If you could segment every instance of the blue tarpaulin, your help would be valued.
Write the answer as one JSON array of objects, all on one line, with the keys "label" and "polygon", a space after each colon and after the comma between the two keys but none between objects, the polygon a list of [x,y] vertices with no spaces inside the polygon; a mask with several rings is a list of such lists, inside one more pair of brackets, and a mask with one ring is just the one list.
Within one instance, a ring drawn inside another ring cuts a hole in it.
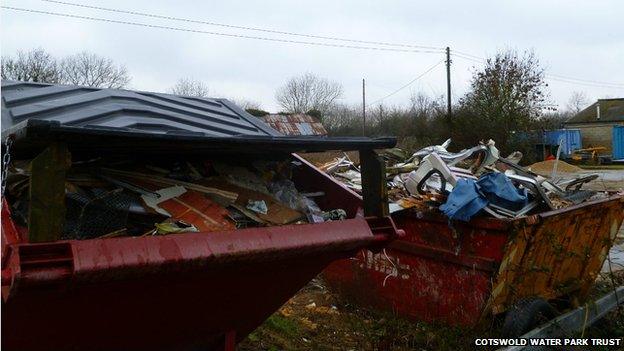
[{"label": "blue tarpaulin", "polygon": [[487,205],[488,203],[487,199],[480,193],[478,184],[474,180],[466,179],[459,179],[449,196],[445,204],[441,205],[440,208],[449,218],[465,221],[469,221],[471,217],[477,213]]},{"label": "blue tarpaulin", "polygon": [[470,179],[460,179],[449,196],[446,202],[439,208],[451,219],[467,221],[490,203],[495,205],[513,210],[517,210],[525,206],[528,201],[526,189],[522,191],[514,186],[508,177],[501,173],[492,172],[484,175],[477,181]]},{"label": "blue tarpaulin", "polygon": [[501,173],[492,172],[484,175],[477,181],[477,183],[482,192],[490,203],[514,211],[516,211],[524,207],[528,204],[527,192],[525,188],[521,190],[515,187],[508,177]]}]

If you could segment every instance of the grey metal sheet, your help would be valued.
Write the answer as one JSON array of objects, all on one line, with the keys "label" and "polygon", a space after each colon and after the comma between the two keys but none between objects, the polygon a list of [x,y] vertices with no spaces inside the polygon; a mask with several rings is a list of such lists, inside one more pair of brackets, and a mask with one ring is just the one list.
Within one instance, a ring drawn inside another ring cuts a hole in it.
[{"label": "grey metal sheet", "polygon": [[6,130],[23,121],[31,119],[58,122],[65,126],[92,128],[114,128],[127,131],[147,132],[157,134],[187,131],[193,133],[202,133],[207,136],[277,136],[279,133],[226,99],[185,97],[168,94],[114,89],[101,89],[85,87],[26,82],[2,81],[2,131]]},{"label": "grey metal sheet", "polygon": [[12,150],[24,157],[31,157],[51,142],[60,140],[66,142],[72,150],[88,153],[105,152],[123,153],[134,152],[162,154],[166,153],[243,152],[256,153],[375,149],[393,147],[397,139],[386,137],[379,138],[343,137],[292,136],[282,134],[226,99],[199,98],[159,93],[25,82],[2,81],[2,140],[10,136],[14,139]]}]

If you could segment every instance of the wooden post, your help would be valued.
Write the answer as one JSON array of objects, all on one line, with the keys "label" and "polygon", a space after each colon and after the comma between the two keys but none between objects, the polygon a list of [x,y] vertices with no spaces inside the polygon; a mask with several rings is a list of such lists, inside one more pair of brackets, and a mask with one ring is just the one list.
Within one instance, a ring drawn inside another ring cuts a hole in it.
[{"label": "wooden post", "polygon": [[365,88],[365,80],[363,77],[362,82],[362,109],[363,113],[362,132],[362,136],[365,136],[366,134],[366,107]]},{"label": "wooden post", "polygon": [[447,84],[447,116],[448,122],[449,134],[452,138],[453,134],[452,105],[451,92],[451,62],[450,49],[448,46],[446,49],[446,62]]},{"label": "wooden post", "polygon": [[381,157],[373,150],[359,150],[362,184],[362,192],[364,203],[364,212],[365,216],[385,217],[389,215],[389,209],[386,176],[385,163]]},{"label": "wooden post", "polygon": [[31,173],[29,187],[29,210],[28,229],[30,242],[41,242],[54,241],[60,239],[64,228],[66,210],[65,205],[65,188],[66,172],[71,164],[71,158],[66,143],[54,142],[40,154],[31,161],[30,168]]}]

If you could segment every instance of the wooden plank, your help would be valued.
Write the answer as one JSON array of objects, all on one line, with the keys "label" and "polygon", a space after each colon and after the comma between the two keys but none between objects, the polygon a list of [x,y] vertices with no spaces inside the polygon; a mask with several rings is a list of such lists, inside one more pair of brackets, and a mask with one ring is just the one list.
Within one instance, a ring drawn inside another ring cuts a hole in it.
[{"label": "wooden plank", "polygon": [[65,188],[66,172],[71,164],[71,156],[65,143],[54,142],[40,154],[31,161],[30,168],[31,173],[29,187],[29,213],[28,228],[29,242],[45,242],[59,240],[62,234],[65,221],[66,210],[65,205]]},{"label": "wooden plank", "polygon": [[[257,201],[261,200],[265,202],[268,208],[267,214],[258,213],[252,212],[252,214],[264,222],[270,223],[274,225],[280,225],[289,224],[305,218],[304,214],[298,211],[292,209],[281,203],[271,195],[248,189],[229,183],[225,180],[221,179],[212,179],[208,180],[203,180],[202,184],[208,185],[223,190],[232,192],[239,195],[235,203],[239,209],[246,209],[249,200]],[[244,210],[245,214],[249,213],[249,210]]]},{"label": "wooden plank", "polygon": [[199,185],[199,184],[187,182],[154,175],[137,172],[126,171],[107,168],[102,168],[102,171],[121,176],[140,180],[151,183],[156,183],[156,184],[172,186],[176,185],[183,186],[188,189],[189,189],[204,193],[210,196],[214,196],[216,200],[220,200],[226,204],[230,204],[236,200],[238,195],[236,193],[225,191],[218,189]]},{"label": "wooden plank", "polygon": [[361,166],[362,191],[364,206],[364,212],[365,216],[385,217],[389,215],[388,195],[387,193],[386,178],[385,163],[381,157],[373,150],[359,150]]}]

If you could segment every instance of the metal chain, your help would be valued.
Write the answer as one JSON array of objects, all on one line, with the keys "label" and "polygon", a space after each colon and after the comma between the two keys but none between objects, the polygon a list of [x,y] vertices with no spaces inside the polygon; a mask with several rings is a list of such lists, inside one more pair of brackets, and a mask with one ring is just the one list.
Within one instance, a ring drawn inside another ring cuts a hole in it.
[{"label": "metal chain", "polygon": [[4,196],[6,185],[8,173],[9,166],[11,161],[11,147],[13,143],[13,138],[10,136],[5,139],[5,151],[2,157],[1,186],[1,195]]}]

